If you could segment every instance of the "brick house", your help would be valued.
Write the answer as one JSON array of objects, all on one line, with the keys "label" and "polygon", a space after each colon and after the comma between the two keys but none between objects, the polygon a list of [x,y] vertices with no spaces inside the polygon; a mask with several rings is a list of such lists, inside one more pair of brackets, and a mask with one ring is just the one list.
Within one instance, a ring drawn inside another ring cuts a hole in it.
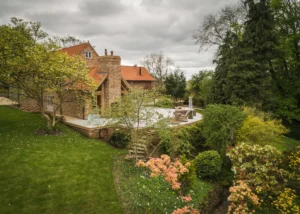
[{"label": "brick house", "polygon": [[[94,80],[97,85],[97,89],[95,93],[97,105],[101,110],[107,109],[119,97],[126,91],[127,91],[134,87],[137,87],[145,89],[151,89],[154,85],[156,81],[151,75],[145,67],[135,66],[125,66],[121,65],[121,56],[115,56],[112,50],[109,55],[106,50],[103,56],[100,56],[95,50],[89,42],[61,49],[64,52],[71,56],[77,55],[83,57],[87,64],[89,71],[88,76]],[[77,117],[86,120],[92,109],[92,101],[87,99],[83,106],[70,94],[70,98],[71,102],[67,102],[63,104],[63,111],[65,116]],[[37,106],[33,100],[26,99],[21,101],[20,102],[20,108],[27,111],[37,111]],[[50,112],[53,111],[53,105],[52,100],[55,94],[47,94],[45,100],[46,110]]]}]

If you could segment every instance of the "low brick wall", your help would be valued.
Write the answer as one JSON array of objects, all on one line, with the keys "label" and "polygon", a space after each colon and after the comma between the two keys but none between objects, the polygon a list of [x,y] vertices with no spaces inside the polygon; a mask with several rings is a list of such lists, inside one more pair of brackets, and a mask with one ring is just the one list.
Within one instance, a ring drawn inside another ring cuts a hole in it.
[{"label": "low brick wall", "polygon": [[101,127],[89,128],[82,126],[81,126],[66,122],[63,122],[67,125],[73,129],[90,138],[96,139],[100,139],[106,142],[108,141],[114,130],[114,128],[110,127]]}]

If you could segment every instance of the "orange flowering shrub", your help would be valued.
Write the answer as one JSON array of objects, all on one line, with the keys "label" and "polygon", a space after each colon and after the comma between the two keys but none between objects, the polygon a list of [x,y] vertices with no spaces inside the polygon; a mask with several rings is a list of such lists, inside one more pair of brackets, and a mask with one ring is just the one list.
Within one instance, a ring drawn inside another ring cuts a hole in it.
[{"label": "orange flowering shrub", "polygon": [[199,214],[199,212],[195,209],[193,209],[187,206],[184,206],[186,207],[176,209],[172,214],[188,214],[186,213],[191,214]]},{"label": "orange flowering shrub", "polygon": [[[170,184],[172,189],[176,190],[180,190],[181,184],[178,179],[180,175],[184,175],[183,174],[188,172],[187,166],[188,168],[190,165],[190,163],[187,163],[183,165],[180,161],[176,159],[174,162],[171,162],[170,156],[166,155],[161,155],[161,158],[152,158],[148,161],[146,163],[142,161],[138,161],[137,166],[150,168],[151,172],[151,177],[163,176],[166,181]],[[199,212],[195,209],[194,209],[190,206],[185,206],[182,208],[178,208],[171,213],[174,214],[183,214],[187,213],[194,214],[199,214]],[[186,196],[181,196],[180,198],[186,203],[187,203],[193,200],[192,199],[190,195]]]},{"label": "orange flowering shrub", "polygon": [[185,168],[189,166],[189,163],[184,164],[186,165],[181,164],[178,160],[175,160],[175,162],[171,162],[170,157],[167,155],[161,155],[161,158],[152,158],[148,161],[146,163],[142,161],[138,161],[137,166],[148,167],[151,171],[151,177],[162,176],[163,176],[166,181],[171,184],[172,189],[180,189],[180,182],[178,181],[179,175],[181,175],[189,171],[187,170],[189,169]]},{"label": "orange flowering shrub", "polygon": [[230,196],[228,197],[228,201],[230,202],[228,210],[228,214],[238,214],[255,213],[255,210],[249,210],[249,205],[253,205],[258,207],[260,204],[259,199],[257,195],[253,193],[246,183],[242,180],[238,180],[240,181],[237,181],[237,185],[235,186],[230,187],[229,192],[230,190]]}]

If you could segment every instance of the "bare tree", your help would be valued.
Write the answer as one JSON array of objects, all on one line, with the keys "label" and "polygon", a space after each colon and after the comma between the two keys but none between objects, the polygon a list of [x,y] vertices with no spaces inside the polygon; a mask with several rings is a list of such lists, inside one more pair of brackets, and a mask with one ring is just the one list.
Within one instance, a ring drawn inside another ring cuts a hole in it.
[{"label": "bare tree", "polygon": [[246,10],[244,4],[240,3],[239,4],[226,6],[217,13],[215,14],[209,14],[205,16],[202,24],[193,34],[193,38],[199,46],[199,50],[206,50],[211,47],[217,45],[217,46],[221,45],[228,31],[232,31],[238,35],[240,35],[242,31],[242,25],[244,22]]},{"label": "bare tree", "polygon": [[86,42],[84,41],[76,38],[76,37],[68,35],[68,36],[63,37],[59,36],[55,36],[54,38],[59,45],[64,48],[67,47],[73,46]]},{"label": "bare tree", "polygon": [[146,67],[151,74],[156,78],[158,82],[160,87],[162,87],[166,76],[171,70],[171,66],[175,65],[174,64],[173,60],[171,58],[164,56],[165,55],[161,52],[159,53],[151,53],[150,55],[146,55],[144,59],[141,63],[142,64]]}]

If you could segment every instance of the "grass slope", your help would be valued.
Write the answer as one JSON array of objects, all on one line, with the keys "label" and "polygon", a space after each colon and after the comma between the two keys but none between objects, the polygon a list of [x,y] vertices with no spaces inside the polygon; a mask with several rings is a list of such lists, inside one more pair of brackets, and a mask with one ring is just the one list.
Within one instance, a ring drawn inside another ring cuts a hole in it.
[{"label": "grass slope", "polygon": [[115,191],[112,172],[112,158],[118,151],[98,140],[92,140],[84,137],[65,126],[61,125],[58,127],[63,130],[65,134],[61,136],[39,136],[33,133],[37,129],[45,126],[44,122],[38,114],[33,114],[25,113],[9,107],[0,106],[0,213],[115,213],[123,213],[121,206]]}]

